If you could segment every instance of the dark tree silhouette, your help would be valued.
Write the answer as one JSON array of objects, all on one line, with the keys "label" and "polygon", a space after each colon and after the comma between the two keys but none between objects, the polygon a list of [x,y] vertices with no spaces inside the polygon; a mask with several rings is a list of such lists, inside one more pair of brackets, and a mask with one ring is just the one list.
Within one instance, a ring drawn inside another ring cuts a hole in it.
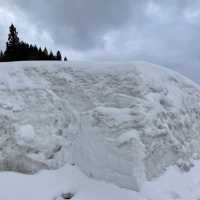
[{"label": "dark tree silhouette", "polygon": [[0,58],[4,57],[3,56],[3,51],[1,49],[0,54]]},{"label": "dark tree silhouette", "polygon": [[8,47],[17,46],[19,44],[19,40],[18,33],[16,30],[15,26],[12,24],[11,25],[9,28],[10,32],[8,35],[8,40],[7,45]]},{"label": "dark tree silhouette", "polygon": [[42,59],[43,53],[41,47],[40,47],[38,51],[38,55],[39,59],[43,60]]},{"label": "dark tree silhouette", "polygon": [[57,51],[56,58],[56,60],[62,60],[62,56],[60,52],[61,51]]},{"label": "dark tree silhouette", "polygon": [[64,60],[64,61],[68,61],[67,57],[65,55]]},{"label": "dark tree silhouette", "polygon": [[49,54],[46,46],[43,51],[40,46],[39,48],[35,45],[29,44],[25,42],[20,40],[18,36],[18,33],[14,25],[12,23],[11,26],[9,28],[8,40],[6,43],[6,49],[3,53],[3,51],[0,52],[0,62],[5,61],[10,61],[29,60],[62,60],[62,57],[60,51],[57,51],[57,53],[55,56],[51,50]]},{"label": "dark tree silhouette", "polygon": [[48,57],[48,51],[46,47],[45,47],[43,51],[43,56],[45,61]]},{"label": "dark tree silhouette", "polygon": [[50,51],[49,58],[49,60],[55,60],[55,58],[52,51]]},{"label": "dark tree silhouette", "polygon": [[9,61],[14,60],[18,60],[19,55],[18,52],[18,48],[20,43],[19,41],[18,32],[17,32],[15,27],[12,23],[11,26],[9,28],[8,40],[6,44],[6,49],[4,54],[6,59]]}]

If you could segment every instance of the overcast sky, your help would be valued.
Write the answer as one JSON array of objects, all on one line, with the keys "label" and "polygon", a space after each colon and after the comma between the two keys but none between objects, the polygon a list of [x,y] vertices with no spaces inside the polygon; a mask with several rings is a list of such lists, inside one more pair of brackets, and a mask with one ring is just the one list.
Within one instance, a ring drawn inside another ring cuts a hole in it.
[{"label": "overcast sky", "polygon": [[16,25],[20,37],[26,41],[35,44],[46,46],[50,49],[56,50],[59,49],[71,59],[76,60],[144,60],[159,64],[175,69],[180,72],[199,82],[200,82],[200,0],[5,0],[0,0],[0,42],[1,48],[4,48],[7,39],[8,27],[12,21]]}]

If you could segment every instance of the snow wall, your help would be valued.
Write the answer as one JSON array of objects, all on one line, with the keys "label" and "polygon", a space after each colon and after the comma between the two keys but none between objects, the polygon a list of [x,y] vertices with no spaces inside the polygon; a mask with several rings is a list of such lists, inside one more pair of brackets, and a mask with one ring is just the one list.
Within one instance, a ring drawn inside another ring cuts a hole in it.
[{"label": "snow wall", "polygon": [[163,173],[167,167],[171,165],[190,162],[192,158],[199,159],[200,147],[200,89],[196,84],[175,72],[149,63],[141,62],[119,63],[41,62],[17,62],[13,63],[0,63],[0,170],[8,170],[26,173],[33,173],[45,168],[59,168],[66,163],[75,164],[90,177],[114,183],[119,186],[135,190],[139,190],[144,180],[149,180]]}]

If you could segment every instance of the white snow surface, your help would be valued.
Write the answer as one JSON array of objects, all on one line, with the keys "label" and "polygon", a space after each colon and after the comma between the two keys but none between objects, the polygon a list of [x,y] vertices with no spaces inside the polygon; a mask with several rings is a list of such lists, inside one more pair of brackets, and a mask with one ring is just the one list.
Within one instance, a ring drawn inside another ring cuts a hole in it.
[{"label": "white snow surface", "polygon": [[188,79],[173,71],[149,63],[141,62],[116,63],[58,62],[15,62],[13,63],[0,63],[0,171],[16,171],[26,173],[35,173],[42,169],[58,169],[67,163],[75,165],[90,177],[113,183],[119,186],[138,191],[142,189],[146,180],[150,181],[164,173],[168,166],[177,165],[186,171],[192,166],[191,162],[192,158],[199,159],[200,151],[200,87]]},{"label": "white snow surface", "polygon": [[129,200],[198,200],[200,197],[200,192],[199,188],[200,184],[200,162],[195,160],[195,166],[188,172],[183,172],[177,167],[169,167],[166,172],[158,178],[151,181],[146,181],[141,188],[141,192],[136,192],[132,190],[123,189],[111,184],[101,181],[99,181],[89,178],[85,175],[75,166],[66,165],[60,169],[54,170],[43,170],[33,175],[28,175],[12,172],[0,172],[0,199],[5,200],[64,200],[63,195],[69,193],[73,194],[72,200],[124,200],[122,199]]}]

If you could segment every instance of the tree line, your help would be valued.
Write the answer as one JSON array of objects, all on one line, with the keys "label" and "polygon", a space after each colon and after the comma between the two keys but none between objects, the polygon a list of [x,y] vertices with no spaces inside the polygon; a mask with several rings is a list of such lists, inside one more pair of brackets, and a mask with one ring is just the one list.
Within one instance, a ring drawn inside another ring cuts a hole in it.
[{"label": "tree line", "polygon": [[[5,51],[0,51],[0,62],[18,61],[25,60],[62,60],[62,56],[60,51],[56,51],[58,52],[55,54],[51,51],[48,51],[46,47],[43,50],[40,46],[39,48],[35,45],[29,44],[19,39],[18,34],[18,33],[15,26],[12,23],[11,26],[9,28],[8,40],[6,43],[6,47]],[[67,57],[64,57],[64,60],[67,61]]]}]

